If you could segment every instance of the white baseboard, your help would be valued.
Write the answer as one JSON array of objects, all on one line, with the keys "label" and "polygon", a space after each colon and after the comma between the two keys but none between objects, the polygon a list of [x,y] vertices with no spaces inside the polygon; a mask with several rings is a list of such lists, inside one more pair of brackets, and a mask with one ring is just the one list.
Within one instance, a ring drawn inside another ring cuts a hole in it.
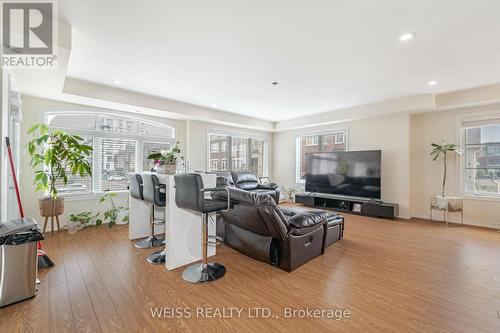
[{"label": "white baseboard", "polygon": [[[496,222],[474,219],[466,218],[464,217],[463,223],[466,225],[476,226],[489,228],[496,229],[500,230],[500,222]],[[461,220],[460,213],[451,213],[447,215],[447,219],[449,223],[454,223],[461,224]],[[435,211],[433,214],[433,221],[443,221],[443,212]],[[430,216],[421,214],[415,214],[414,217],[428,220]]]}]

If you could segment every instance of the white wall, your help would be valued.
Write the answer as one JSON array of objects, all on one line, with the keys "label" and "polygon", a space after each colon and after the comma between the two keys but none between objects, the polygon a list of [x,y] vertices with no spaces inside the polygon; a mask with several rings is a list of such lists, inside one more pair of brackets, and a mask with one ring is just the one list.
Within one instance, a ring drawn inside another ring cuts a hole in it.
[{"label": "white wall", "polygon": [[382,200],[400,205],[399,215],[406,218],[410,216],[410,154],[409,150],[410,144],[410,117],[406,114],[374,118],[339,124],[309,128],[305,130],[293,130],[274,133],[273,145],[275,148],[273,158],[273,168],[272,181],[286,187],[295,186],[296,155],[295,140],[297,135],[301,135],[306,133],[325,132],[337,128],[348,128],[348,142],[349,150],[382,150]]},{"label": "white wall", "polygon": [[[96,111],[103,113],[111,112],[116,113],[118,111],[102,109],[80,105],[67,103],[27,96],[23,96],[23,119],[21,131],[22,135],[21,140],[23,151],[21,157],[21,168],[19,178],[20,188],[25,215],[34,217],[40,223],[44,222],[39,214],[38,199],[42,197],[41,192],[35,192],[35,188],[33,184],[34,174],[34,170],[29,166],[30,158],[24,148],[30,139],[26,134],[27,129],[34,124],[42,122],[41,111],[81,111],[83,110]],[[98,212],[108,208],[107,206],[98,204],[99,196],[83,199],[79,199],[69,198],[65,200],[65,213],[62,217],[61,221],[64,226],[70,214],[86,211]],[[180,147],[182,151],[186,151],[186,125],[185,121],[179,120],[171,120],[163,118],[140,117],[160,122],[176,128],[176,137],[180,142]],[[125,193],[117,197],[117,204],[128,205],[128,197]]]},{"label": "white wall", "polygon": [[8,185],[7,178],[7,156],[3,140],[7,132],[7,117],[8,109],[6,93],[7,93],[7,86],[5,83],[7,80],[7,74],[5,70],[0,67],[0,138],[3,142],[0,142],[1,151],[0,158],[0,223],[4,221],[7,217],[7,189]]},{"label": "white wall", "polygon": [[269,132],[259,131],[219,125],[198,121],[189,120],[187,123],[187,140],[189,147],[187,158],[191,163],[191,168],[198,170],[207,170],[208,146],[208,136],[209,130],[214,130],[223,133],[229,133],[247,134],[251,136],[256,136],[267,140],[268,144],[268,173],[271,174],[272,168],[273,144],[273,134]]},{"label": "white wall", "polygon": [[[439,143],[444,140],[450,143],[460,144],[458,139],[460,134],[457,119],[463,115],[469,115],[486,112],[500,112],[500,105],[472,107],[453,110],[439,111],[412,115],[411,120],[411,187],[412,217],[429,218],[429,198],[440,193],[443,174],[443,160],[433,161],[430,157],[431,143]],[[500,228],[500,199],[470,198],[466,197],[464,201],[464,223],[472,225]],[[451,154],[448,159],[448,173],[446,191],[446,195],[461,195],[460,182],[460,169],[458,164],[461,158],[455,154]],[[450,217],[456,221],[460,220],[458,213]],[[435,218],[442,218],[442,214],[436,211]]]}]

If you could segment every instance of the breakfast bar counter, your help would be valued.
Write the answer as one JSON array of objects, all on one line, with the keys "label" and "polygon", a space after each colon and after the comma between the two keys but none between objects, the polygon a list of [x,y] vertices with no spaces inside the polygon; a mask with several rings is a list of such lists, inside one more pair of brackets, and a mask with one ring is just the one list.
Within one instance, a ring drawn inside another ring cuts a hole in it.
[{"label": "breakfast bar counter", "polygon": [[[201,259],[201,255],[202,215],[190,211],[178,208],[175,203],[175,186],[174,175],[162,174],[156,174],[160,183],[165,185],[166,197],[166,207],[155,207],[155,217],[160,218],[164,216],[166,221],[164,225],[156,226],[156,234],[165,233],[166,245],[165,243],[166,255],[165,265],[168,271],[197,261]],[[150,228],[150,219],[151,207],[146,201],[140,200],[129,196],[129,239],[134,240],[148,236]],[[216,186],[216,175],[212,174],[201,173],[205,188],[212,188]],[[208,229],[209,237],[215,237],[216,232],[215,217],[215,213],[210,215]],[[208,256],[212,256],[216,254],[216,247],[213,245],[208,247]],[[147,175],[153,173],[145,172],[140,175]]]}]

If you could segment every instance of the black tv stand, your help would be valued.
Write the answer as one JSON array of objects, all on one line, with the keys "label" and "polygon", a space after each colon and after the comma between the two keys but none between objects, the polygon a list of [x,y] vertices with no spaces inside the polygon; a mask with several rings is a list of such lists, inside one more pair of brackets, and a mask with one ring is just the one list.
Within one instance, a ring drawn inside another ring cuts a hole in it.
[{"label": "black tv stand", "polygon": [[318,208],[328,209],[340,212],[344,212],[352,214],[394,219],[398,214],[399,204],[385,203],[379,200],[343,196],[315,193],[311,194],[299,194],[295,195],[295,202],[303,204],[307,206]]}]

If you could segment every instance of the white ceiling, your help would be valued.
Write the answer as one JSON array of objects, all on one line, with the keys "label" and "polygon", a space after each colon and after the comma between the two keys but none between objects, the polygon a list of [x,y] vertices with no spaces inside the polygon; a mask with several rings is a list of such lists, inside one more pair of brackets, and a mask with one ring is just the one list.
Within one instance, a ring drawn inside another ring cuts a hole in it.
[{"label": "white ceiling", "polygon": [[[212,0],[208,1],[136,0],[60,0],[60,18],[73,27],[73,42],[67,76],[109,85],[120,79],[122,88],[209,107],[259,118],[276,121],[409,95],[461,89],[500,81],[500,1],[494,0],[294,0]],[[399,34],[414,30],[417,37],[405,44],[399,40]],[[426,85],[431,79],[440,83],[433,88]],[[278,80],[279,86],[270,85]]]}]

